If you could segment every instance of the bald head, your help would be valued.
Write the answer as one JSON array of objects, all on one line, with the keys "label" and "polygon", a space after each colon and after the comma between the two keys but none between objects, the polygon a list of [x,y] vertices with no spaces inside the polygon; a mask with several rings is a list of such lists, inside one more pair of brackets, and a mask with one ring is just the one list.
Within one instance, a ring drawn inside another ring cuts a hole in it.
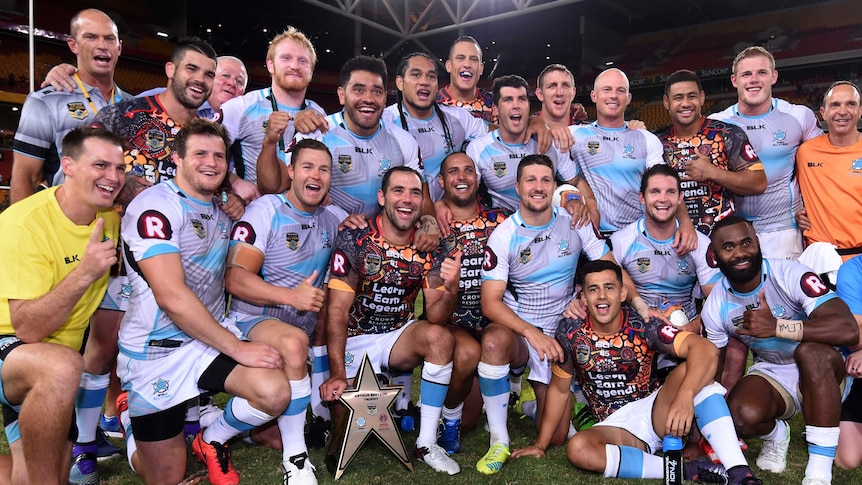
[{"label": "bald head", "polygon": [[598,75],[594,83],[594,86],[598,86],[600,83],[605,82],[607,77],[613,78],[615,82],[620,80],[625,86],[627,92],[630,88],[629,81],[626,74],[621,70],[617,68],[609,68]]},{"label": "bald head", "polygon": [[91,22],[97,24],[109,24],[115,35],[118,33],[117,27],[114,21],[106,14],[101,10],[90,8],[78,12],[70,21],[70,36],[74,38],[76,37],[81,26],[84,22]]}]

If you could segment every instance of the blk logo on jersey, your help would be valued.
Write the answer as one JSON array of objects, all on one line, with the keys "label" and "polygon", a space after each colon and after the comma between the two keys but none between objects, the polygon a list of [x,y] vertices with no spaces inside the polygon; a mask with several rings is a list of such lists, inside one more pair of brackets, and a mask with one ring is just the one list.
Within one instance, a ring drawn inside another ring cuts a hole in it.
[{"label": "blk logo on jersey", "polygon": [[256,234],[252,226],[248,223],[244,221],[236,222],[231,235],[231,239],[253,245],[256,240]]},{"label": "blk logo on jersey", "polygon": [[803,292],[808,296],[814,298],[824,295],[829,292],[828,288],[823,282],[819,276],[812,272],[807,272],[803,274],[800,282],[800,286]]},{"label": "blk logo on jersey", "polygon": [[172,238],[172,229],[169,220],[162,214],[155,210],[147,210],[139,216],[137,227],[139,236],[145,239],[157,239],[168,240]]}]

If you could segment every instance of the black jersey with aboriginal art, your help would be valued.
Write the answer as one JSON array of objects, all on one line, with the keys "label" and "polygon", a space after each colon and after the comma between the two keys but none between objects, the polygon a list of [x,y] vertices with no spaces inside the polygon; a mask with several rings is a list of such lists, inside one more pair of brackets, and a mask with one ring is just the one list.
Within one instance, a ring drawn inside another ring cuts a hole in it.
[{"label": "black jersey with aboriginal art", "polygon": [[174,148],[174,139],[182,126],[171,118],[159,102],[158,95],[140,98],[135,98],[103,108],[98,112],[94,123],[103,126],[128,142],[128,147],[124,154],[127,170],[131,170],[135,166],[140,166],[146,179],[153,183],[157,183],[173,179],[176,175],[176,166],[172,159]]},{"label": "black jersey with aboriginal art", "polygon": [[[663,156],[666,163],[678,170],[680,177],[686,177],[685,168],[688,161],[706,156],[713,165],[722,169],[734,172],[749,170],[763,170],[763,166],[743,129],[733,124],[707,118],[704,118],[698,133],[692,137],[678,137],[673,127],[659,137],[663,146]],[[682,194],[694,227],[709,237],[713,224],[735,211],[733,194],[720,185],[710,180],[700,182],[689,180],[681,183]]]},{"label": "black jersey with aboriginal art", "polygon": [[330,266],[331,274],[330,288],[340,289],[345,285],[355,290],[355,296],[349,312],[348,337],[366,334],[381,334],[396,330],[414,318],[414,305],[417,294],[425,286],[432,288],[442,287],[443,282],[440,271],[443,255],[439,250],[432,253],[418,251],[414,245],[401,246],[392,244],[382,236],[379,226],[382,215],[370,220],[366,229],[343,229],[337,236]]},{"label": "black jersey with aboriginal art", "polygon": [[634,311],[624,308],[621,313],[621,326],[618,332],[610,336],[599,335],[594,329],[590,319],[566,319],[561,322],[556,335],[557,340],[563,348],[566,360],[572,359],[575,373],[594,416],[603,421],[616,410],[631,402],[644,398],[658,388],[660,384],[654,373],[657,353],[672,354],[674,340],[681,331],[675,327],[654,318],[646,322]]},{"label": "black jersey with aboriginal art", "polygon": [[491,210],[480,206],[478,214],[469,220],[457,221],[452,221],[450,235],[440,241],[446,256],[454,257],[458,251],[462,250],[461,269],[459,287],[459,303],[450,320],[453,325],[462,327],[478,337],[488,322],[482,313],[480,300],[482,267],[484,259],[484,250],[488,238],[495,228],[507,218],[510,212],[505,210]]}]

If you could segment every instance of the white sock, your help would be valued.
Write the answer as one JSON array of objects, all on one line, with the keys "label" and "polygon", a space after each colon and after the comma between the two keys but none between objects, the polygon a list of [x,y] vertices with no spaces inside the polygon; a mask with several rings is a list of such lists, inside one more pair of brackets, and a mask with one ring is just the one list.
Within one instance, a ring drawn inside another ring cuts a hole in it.
[{"label": "white sock", "polygon": [[442,412],[442,418],[446,420],[461,420],[463,413],[463,408],[464,404],[461,402],[454,408],[450,409],[444,405]]},{"label": "white sock", "polygon": [[105,400],[110,380],[110,373],[100,375],[84,372],[81,378],[75,401],[75,416],[78,432],[77,443],[90,443],[96,440],[96,429],[99,423],[99,416]]},{"label": "white sock", "polygon": [[119,414],[120,426],[125,430],[125,435],[127,458],[129,465],[133,472],[137,473],[133,465],[132,460],[133,456],[136,451],[136,442],[134,438],[128,408]]},{"label": "white sock", "polygon": [[509,375],[509,364],[499,365],[492,365],[481,362],[477,366],[480,389],[485,406],[486,415],[490,433],[490,444],[501,443],[508,446],[510,441],[507,425],[508,399],[509,387],[506,382]]},{"label": "white sock", "polygon": [[440,419],[445,398],[451,379],[453,364],[452,362],[442,365],[424,362],[420,387],[420,393],[423,404],[420,409],[420,426],[419,435],[416,440],[418,448],[436,443],[437,437],[437,428]]},{"label": "white sock", "polygon": [[310,378],[307,376],[298,381],[290,381],[291,395],[291,402],[283,414],[277,418],[283,447],[283,460],[286,464],[288,459],[296,455],[307,451],[304,435],[304,421],[310,398],[311,390]]},{"label": "white sock", "polygon": [[262,425],[276,418],[252,407],[247,400],[237,397],[233,397],[227,403],[223,414],[211,425],[204,430],[203,434],[203,438],[205,442],[209,443],[214,441],[223,444],[243,431],[249,430]]},{"label": "white sock", "polygon": [[774,429],[765,435],[761,436],[761,440],[780,441],[786,439],[786,433],[787,423],[782,420],[776,420]]},{"label": "white sock", "polygon": [[[327,348],[324,344],[323,346],[313,346],[309,348],[309,357],[312,362],[312,372],[310,381],[312,389],[319,389],[321,385],[330,375]],[[327,421],[331,420],[330,410],[323,402],[320,397],[319,392],[312,392],[310,398],[312,415],[321,417]]]},{"label": "white sock", "polygon": [[806,440],[808,444],[809,459],[805,472],[805,478],[821,478],[831,484],[832,476],[832,468],[838,443],[839,435],[839,427],[819,427],[806,425]]}]

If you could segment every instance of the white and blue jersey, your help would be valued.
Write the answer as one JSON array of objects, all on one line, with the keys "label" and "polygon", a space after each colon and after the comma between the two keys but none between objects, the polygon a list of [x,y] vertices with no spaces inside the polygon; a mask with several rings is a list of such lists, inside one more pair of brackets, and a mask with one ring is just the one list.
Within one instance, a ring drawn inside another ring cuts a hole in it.
[{"label": "white and blue jersey", "polygon": [[144,190],[128,206],[121,225],[125,267],[133,291],[119,333],[119,348],[121,353],[134,360],[150,360],[157,359],[194,340],[175,324],[159,306],[145,276],[141,273],[138,263],[149,258],[167,254],[176,254],[181,258],[186,285],[199,299],[215,319],[221,323],[225,314],[224,291],[224,273],[229,241],[230,218],[218,208],[213,200],[198,200],[183,192],[171,179]]},{"label": "white and blue jersey", "polygon": [[[499,129],[486,134],[470,143],[466,153],[475,163],[479,177],[485,183],[492,198],[492,207],[516,211],[520,206],[520,201],[515,189],[518,165],[523,157],[538,153],[538,143],[536,139],[530,138],[524,143],[511,144],[503,141]],[[564,181],[569,181],[578,175],[578,170],[568,153],[563,153],[553,146],[545,154],[553,161],[557,177]],[[575,127],[569,127],[572,132]]]},{"label": "white and blue jersey", "polygon": [[[234,170],[237,175],[252,183],[257,183],[256,164],[261,151],[269,118],[273,111],[272,88],[266,88],[259,90],[253,91],[225,102],[222,106],[222,123],[228,131],[231,140],[232,146],[239,146],[241,156],[234,160]],[[325,116],[324,110],[316,103],[306,99],[303,106],[298,108],[289,107],[281,104],[277,104],[277,110],[287,112],[293,117],[303,109],[312,109]],[[292,119],[288,124],[283,137],[286,146],[289,146],[296,133]],[[289,163],[288,153],[277,149],[277,157],[286,164]]]},{"label": "white and blue jersey", "polygon": [[753,222],[756,232],[760,233],[797,228],[794,214],[803,207],[798,182],[794,175],[796,151],[800,144],[822,134],[814,114],[809,108],[773,98],[770,110],[765,114],[754,116],[740,114],[737,103],[718,113],[712,114],[710,118],[731,122],[744,129],[752,146],[763,164],[767,180],[767,188],[763,194],[748,196],[734,195],[737,213]]},{"label": "white and blue jersey", "polygon": [[649,306],[657,308],[665,300],[678,304],[683,308],[689,319],[695,318],[697,314],[692,293],[695,286],[699,284],[703,286],[713,284],[722,276],[718,269],[709,267],[706,261],[706,252],[711,240],[700,232],[696,232],[698,239],[697,249],[680,257],[672,246],[674,237],[664,240],[659,240],[652,237],[646,227],[645,220],[642,216],[639,220],[615,232],[611,237],[614,254],[620,264],[631,277],[640,295]]},{"label": "white and blue jersey", "polygon": [[794,320],[807,320],[809,315],[818,307],[836,296],[811,269],[799,263],[781,259],[764,260],[762,266],[762,283],[749,293],[739,293],[732,289],[725,276],[713,288],[703,307],[701,315],[707,338],[719,348],[725,347],[731,337],[737,338],[748,346],[754,354],[755,363],[764,362],[775,364],[795,364],[794,352],[799,342],[775,337],[761,338],[738,334],[736,330],[742,327],[745,311],[760,309],[760,291],[765,289],[765,299],[771,306],[770,310],[775,318]]},{"label": "white and blue jersey", "polygon": [[[263,265],[260,269],[260,275],[266,282],[280,287],[295,288],[317,269],[318,273],[313,285],[321,289],[323,285],[339,224],[347,217],[347,213],[335,205],[319,206],[315,212],[309,213],[296,209],[282,193],[263,196],[249,204],[241,219],[235,223],[231,235],[230,247],[243,243],[252,245],[264,255]],[[267,316],[293,325],[302,329],[310,336],[314,330],[318,312],[300,311],[289,305],[274,305],[258,306],[233,296],[230,310],[250,316]],[[237,316],[238,322],[243,319]]]},{"label": "white and blue jersey", "polygon": [[594,192],[601,217],[600,232],[613,232],[635,221],[644,214],[638,198],[642,176],[646,169],[657,164],[664,163],[662,145],[656,136],[645,130],[632,130],[626,125],[619,128],[609,128],[600,126],[597,121],[587,125],[578,126],[573,132],[574,144],[571,150],[571,156]]},{"label": "white and blue jersey", "polygon": [[417,143],[410,134],[399,127],[381,120],[378,129],[373,135],[365,137],[353,134],[345,125],[342,111],[331,115],[326,118],[329,129],[324,135],[318,131],[310,134],[296,134],[296,140],[312,138],[323,142],[329,149],[332,155],[333,165],[330,195],[332,202],[351,214],[364,214],[369,221],[381,212],[377,197],[384,175],[391,167],[405,166],[415,169],[425,180]]},{"label": "white and blue jersey", "polygon": [[[383,119],[396,126],[400,126],[411,134],[419,145],[426,181],[428,185],[432,201],[437,201],[443,198],[443,190],[438,183],[437,178],[444,158],[453,152],[462,151],[471,141],[488,133],[487,124],[481,119],[473,116],[467,110],[439,104],[440,112],[446,120],[441,120],[437,110],[432,110],[432,115],[426,119],[412,118],[405,108],[400,110],[398,104],[389,105],[384,111]],[[406,126],[402,123],[402,113],[404,122]]]},{"label": "white and blue jersey", "polygon": [[530,226],[523,219],[520,211],[516,212],[497,227],[487,241],[483,266],[482,281],[507,281],[507,287],[502,301],[522,319],[540,328],[548,335],[553,337],[566,306],[572,298],[574,279],[581,250],[592,260],[602,257],[609,250],[604,241],[598,238],[591,225],[578,228],[571,228],[571,216],[563,209],[554,206],[554,213],[550,222],[542,226]]}]

